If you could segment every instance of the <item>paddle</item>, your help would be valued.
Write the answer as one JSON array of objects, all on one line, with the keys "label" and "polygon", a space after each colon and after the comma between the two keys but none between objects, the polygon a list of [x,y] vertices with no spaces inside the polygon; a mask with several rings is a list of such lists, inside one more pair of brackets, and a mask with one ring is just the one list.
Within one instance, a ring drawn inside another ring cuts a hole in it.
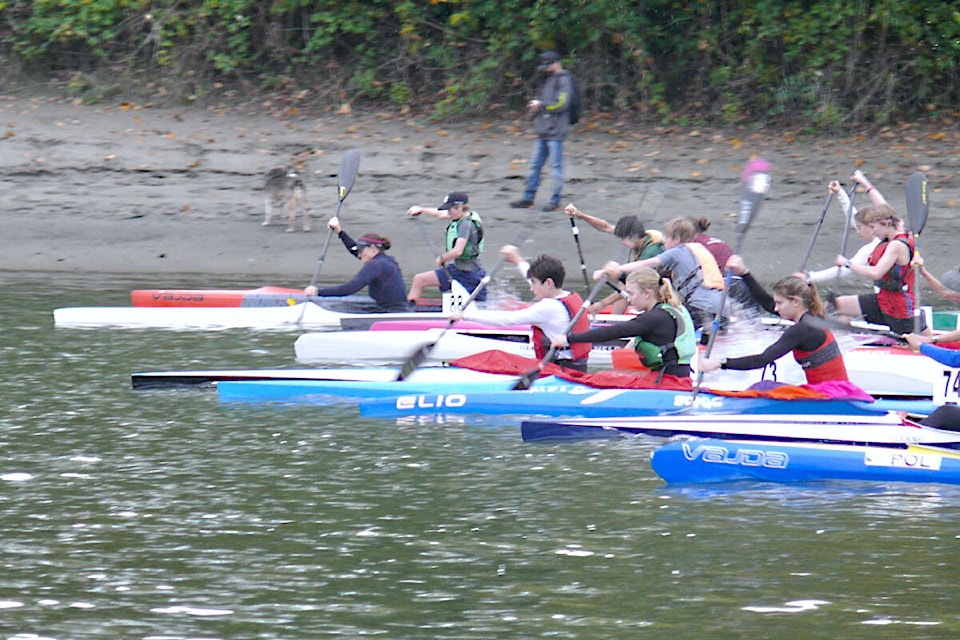
[{"label": "paddle", "polygon": [[[854,206],[857,194],[856,189],[858,183],[854,182],[850,190],[847,194],[849,201],[848,207],[846,213],[840,249],[840,255],[846,255],[846,250],[850,227],[853,220],[853,214]],[[841,273],[840,266],[837,269],[837,283],[839,284]]]},{"label": "paddle", "polygon": [[[927,195],[927,182],[925,174],[921,172],[916,172],[908,179],[905,191],[907,213],[911,231],[914,235],[914,252],[917,252],[917,241],[925,225],[928,216],[929,206]],[[922,284],[919,274],[919,265],[914,264],[914,330],[916,334],[921,332],[921,320],[920,291]]]},{"label": "paddle", "polygon": [[822,227],[827,213],[832,201],[834,194],[830,192],[827,199],[807,248],[805,255],[799,266],[798,271],[803,272],[810,257],[817,238]]},{"label": "paddle", "polygon": [[[352,188],[358,173],[360,154],[358,149],[351,149],[342,157],[338,175],[338,204],[335,216],[339,217],[342,204]],[[323,263],[332,237],[333,229],[328,227],[328,232],[319,258],[309,286],[316,286]]]},{"label": "paddle", "polygon": [[[737,226],[737,236],[733,253],[739,255],[747,230],[757,214],[770,185],[770,163],[761,158],[755,158],[749,162],[742,172],[741,200]],[[725,280],[725,284],[712,325],[712,331],[709,339],[704,357],[709,359],[714,346],[732,280],[732,271],[728,269]],[[693,400],[695,400],[702,382],[703,372],[698,370],[697,382],[693,390]],[[695,403],[691,402],[689,407],[693,407]]]},{"label": "paddle", "polygon": [[572,232],[575,242],[579,259],[580,267],[584,281],[586,287],[589,289],[590,285],[590,281],[587,270],[579,236],[579,229],[573,216],[569,217]]},{"label": "paddle", "polygon": [[[557,350],[552,345],[536,367],[526,372],[512,385],[511,390],[525,390],[529,389],[542,372],[544,368],[553,358]],[[608,277],[605,273],[599,281],[594,284],[580,308],[572,318],[566,327],[564,334],[569,334],[582,316],[591,305],[601,289],[609,282]],[[625,244],[618,252],[615,261],[621,264],[626,257],[629,249]]]},{"label": "paddle", "polygon": [[[428,357],[432,350],[454,323],[453,319],[448,321],[445,326],[434,340],[419,347],[403,364],[395,380],[402,381],[411,375]],[[469,306],[500,269],[506,261],[506,256],[500,255],[489,272],[487,272],[459,308],[464,309]],[[516,246],[520,246],[535,225],[524,225],[512,243]]]}]

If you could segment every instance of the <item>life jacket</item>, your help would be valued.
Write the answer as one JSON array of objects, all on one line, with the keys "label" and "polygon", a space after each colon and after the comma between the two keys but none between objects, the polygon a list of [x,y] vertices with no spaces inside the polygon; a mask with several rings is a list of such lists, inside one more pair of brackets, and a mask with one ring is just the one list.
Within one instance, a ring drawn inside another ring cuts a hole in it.
[{"label": "life jacket", "polygon": [[[905,265],[894,264],[889,271],[873,283],[878,289],[878,305],[883,312],[894,318],[906,319],[913,316],[913,293],[915,274],[909,263]],[[888,240],[883,240],[876,246],[868,258],[867,263],[872,266],[877,264],[885,251],[889,247]],[[902,242],[908,247],[911,262],[915,252],[915,239],[912,235],[904,234],[897,234],[892,240]]]},{"label": "life jacket", "polygon": [[714,257],[701,243],[691,242],[683,245],[691,252],[698,262],[698,266],[681,280],[674,280],[674,287],[686,301],[699,286],[709,289],[723,290],[725,286],[724,278]]},{"label": "life jacket", "polygon": [[824,330],[825,339],[822,345],[813,351],[803,351],[799,349],[793,349],[794,358],[804,371],[808,385],[828,381],[849,381],[848,375],[842,353],[832,333],[828,330]]},{"label": "life jacket", "polygon": [[461,221],[465,219],[470,220],[476,227],[478,232],[476,245],[468,238],[467,243],[459,259],[460,260],[472,260],[478,257],[483,249],[483,231],[482,220],[475,211],[471,211],[466,217],[459,220],[452,220],[448,225],[446,232],[446,245],[448,251],[453,249],[455,243],[459,236],[458,226]]},{"label": "life jacket", "polygon": [[696,340],[694,323],[686,308],[682,306],[678,308],[665,303],[661,303],[656,306],[667,312],[674,320],[676,325],[676,331],[673,341],[663,345],[657,345],[638,337],[633,341],[633,347],[639,358],[642,365],[656,372],[675,362],[665,360],[665,356],[670,349],[675,349],[677,355],[676,364],[689,364],[698,349]]},{"label": "life jacket", "polygon": [[629,255],[628,262],[643,260],[658,255],[664,251],[663,244],[663,236],[661,231],[648,229],[641,238],[638,246],[631,249]]},{"label": "life jacket", "polygon": [[[543,331],[537,326],[532,326],[532,340],[536,359],[542,360],[549,348],[549,344]],[[571,320],[578,312],[583,305],[583,300],[579,294],[573,292],[559,299],[566,309]],[[592,347],[592,343],[575,343],[570,345],[571,360],[579,360],[588,357]],[[590,329],[590,320],[587,313],[583,313],[572,328],[572,333],[581,333]]]}]

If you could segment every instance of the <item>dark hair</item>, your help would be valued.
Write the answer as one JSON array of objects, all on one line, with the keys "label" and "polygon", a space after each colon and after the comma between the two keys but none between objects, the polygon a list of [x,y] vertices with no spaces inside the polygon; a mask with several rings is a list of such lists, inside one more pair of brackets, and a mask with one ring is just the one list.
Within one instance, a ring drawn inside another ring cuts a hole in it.
[{"label": "dark hair", "polygon": [[357,239],[357,243],[364,243],[377,246],[380,251],[385,251],[391,248],[391,243],[389,239],[376,233],[367,233]]},{"label": "dark hair", "polygon": [[711,226],[711,222],[708,218],[704,217],[698,217],[688,216],[688,220],[693,224],[694,228],[697,233],[706,233]]},{"label": "dark hair", "polygon": [[562,262],[558,259],[548,255],[543,254],[531,262],[527,275],[528,278],[535,278],[543,282],[548,278],[553,280],[554,286],[562,288],[565,277],[565,269]]},{"label": "dark hair", "polygon": [[614,230],[614,234],[617,238],[626,239],[635,236],[643,236],[646,230],[644,225],[637,216],[629,215],[620,218],[616,223]]}]

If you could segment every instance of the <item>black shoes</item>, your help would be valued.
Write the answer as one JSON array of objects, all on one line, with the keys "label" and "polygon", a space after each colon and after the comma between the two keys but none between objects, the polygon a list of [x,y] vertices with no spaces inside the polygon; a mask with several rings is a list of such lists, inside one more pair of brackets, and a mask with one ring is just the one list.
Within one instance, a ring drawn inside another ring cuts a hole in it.
[{"label": "black shoes", "polygon": [[542,207],[542,211],[546,212],[553,211],[560,209],[560,205],[559,202],[552,201]]},{"label": "black shoes", "polygon": [[510,206],[514,208],[532,208],[534,204],[532,200],[526,199],[521,199],[510,203]]}]

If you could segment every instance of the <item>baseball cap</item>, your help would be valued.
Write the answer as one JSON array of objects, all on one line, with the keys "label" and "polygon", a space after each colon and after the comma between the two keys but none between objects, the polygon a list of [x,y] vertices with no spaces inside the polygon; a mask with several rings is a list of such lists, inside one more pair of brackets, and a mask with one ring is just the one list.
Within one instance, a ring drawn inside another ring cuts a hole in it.
[{"label": "baseball cap", "polygon": [[451,206],[459,204],[464,204],[468,203],[468,194],[461,192],[450,192],[444,199],[443,203],[437,208],[440,210],[448,210]]},{"label": "baseball cap", "polygon": [[559,54],[555,51],[547,51],[541,54],[540,59],[540,64],[538,65],[538,69],[543,70],[552,64],[560,60]]}]

